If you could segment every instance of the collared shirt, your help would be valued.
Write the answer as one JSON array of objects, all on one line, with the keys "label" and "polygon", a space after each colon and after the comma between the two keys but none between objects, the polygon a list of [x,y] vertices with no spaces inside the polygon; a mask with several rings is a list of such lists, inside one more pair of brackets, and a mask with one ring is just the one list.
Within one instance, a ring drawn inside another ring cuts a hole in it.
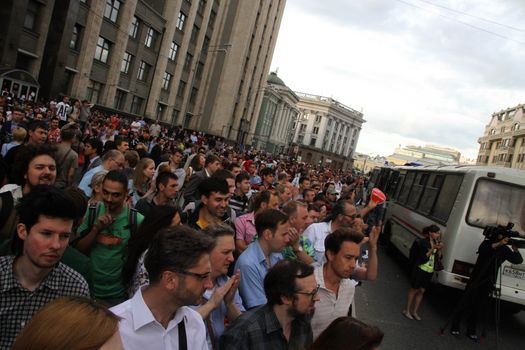
[{"label": "collared shirt", "polygon": [[86,281],[79,273],[59,262],[51,271],[43,282],[35,290],[31,291],[23,287],[15,277],[13,271],[14,256],[4,256],[0,258],[0,349],[9,349],[19,333],[36,312],[47,303],[60,297],[69,296],[82,296],[89,297],[89,289]]},{"label": "collared shirt", "polygon": [[80,183],[78,187],[84,192],[87,197],[91,197],[92,193],[92,188],[90,187],[91,181],[94,175],[101,171],[105,170],[102,164],[86,172],[82,178]]},{"label": "collared shirt", "polygon": [[289,341],[284,337],[282,327],[270,305],[265,305],[247,312],[236,319],[223,335],[220,343],[221,349],[252,350],[296,350],[309,348],[313,341],[312,331],[310,324],[306,318],[295,319],[292,323]]},{"label": "collared shirt", "polygon": [[[225,323],[227,316],[227,309],[223,300],[219,306],[211,312],[209,317],[213,331],[215,339],[215,344],[219,345],[219,340],[220,336],[224,333],[225,329]],[[229,277],[224,275],[223,276],[219,276],[216,280],[213,288],[206,290],[203,296],[203,304],[209,300],[217,288],[219,288],[228,283]],[[234,298],[234,303],[241,313],[246,311],[242,303],[242,300],[237,289]],[[193,309],[197,310],[200,306],[192,306]],[[208,332],[207,336],[209,344],[211,343],[209,339],[210,335]],[[227,320],[231,323],[233,320]],[[209,348],[212,349],[212,347],[210,344]]]},{"label": "collared shirt", "polygon": [[266,303],[266,296],[264,290],[264,280],[269,268],[284,258],[281,253],[271,253],[269,257],[270,261],[270,265],[268,268],[265,256],[258,241],[256,241],[248,245],[247,249],[240,255],[237,262],[234,270],[240,270],[241,276],[239,287],[239,290],[246,309],[249,309]]},{"label": "collared shirt", "polygon": [[235,222],[236,239],[240,240],[244,240],[246,242],[252,242],[253,238],[256,234],[255,219],[255,212],[251,212],[237,218]]},{"label": "collared shirt", "polygon": [[179,349],[179,343],[178,324],[185,321],[186,336],[188,349],[197,349],[208,350],[206,339],[206,330],[202,318],[197,312],[186,306],[179,308],[175,314],[172,320],[170,320],[166,328],[158,322],[144,301],[141,288],[132,298],[110,309],[113,313],[121,318],[119,325],[119,329],[124,348],[127,350],[138,350],[149,349],[160,350]]},{"label": "collared shirt", "polygon": [[323,222],[311,224],[304,232],[304,236],[308,238],[311,242],[314,248],[314,259],[316,260],[317,264],[322,265],[322,262],[324,262],[324,254],[325,252],[324,241],[327,235],[331,233],[331,227],[332,221],[328,222]]},{"label": "collared shirt", "polygon": [[229,202],[229,207],[234,210],[238,217],[246,213],[247,208],[249,199],[247,195],[243,194],[241,195],[233,194]]},{"label": "collared shirt", "polygon": [[348,316],[349,308],[353,300],[355,291],[355,286],[351,279],[341,279],[337,295],[325,286],[324,277],[323,266],[319,266],[314,271],[315,278],[320,287],[318,294],[321,299],[315,303],[315,312],[311,321],[311,325],[314,337],[315,340],[322,331],[326,329],[332,321],[339,317]]}]

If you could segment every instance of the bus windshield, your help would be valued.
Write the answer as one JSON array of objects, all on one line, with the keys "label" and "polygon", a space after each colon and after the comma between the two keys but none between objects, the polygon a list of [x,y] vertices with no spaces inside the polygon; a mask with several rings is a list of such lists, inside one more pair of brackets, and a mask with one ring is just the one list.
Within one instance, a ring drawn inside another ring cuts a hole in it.
[{"label": "bus windshield", "polygon": [[523,233],[525,228],[525,188],[512,184],[498,182],[486,179],[480,179],[476,186],[467,218],[467,223],[471,225],[483,228],[489,226],[501,225],[505,226],[511,221],[514,225],[513,230]]}]

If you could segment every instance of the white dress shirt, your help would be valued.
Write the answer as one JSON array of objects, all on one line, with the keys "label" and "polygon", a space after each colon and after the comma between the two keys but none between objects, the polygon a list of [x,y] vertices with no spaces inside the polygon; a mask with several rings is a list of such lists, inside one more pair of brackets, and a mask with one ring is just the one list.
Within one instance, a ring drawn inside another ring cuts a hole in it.
[{"label": "white dress shirt", "polygon": [[139,289],[132,298],[110,309],[113,313],[121,318],[119,325],[119,329],[124,348],[127,350],[142,350],[146,349],[157,350],[164,350],[179,349],[179,338],[178,325],[183,319],[185,323],[187,345],[188,349],[208,350],[206,338],[206,329],[202,317],[197,312],[186,306],[179,308],[174,317],[165,328],[155,319],[151,311],[145,303],[143,298],[141,289]]}]

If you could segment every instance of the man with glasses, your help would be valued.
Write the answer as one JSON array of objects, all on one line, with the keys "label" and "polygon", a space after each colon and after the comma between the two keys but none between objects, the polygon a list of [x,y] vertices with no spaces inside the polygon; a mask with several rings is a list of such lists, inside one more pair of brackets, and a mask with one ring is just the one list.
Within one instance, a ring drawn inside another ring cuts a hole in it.
[{"label": "man with glasses", "polygon": [[346,200],[340,200],[335,204],[330,213],[323,222],[312,224],[305,229],[304,236],[306,237],[312,242],[314,249],[314,258],[319,266],[325,261],[325,252],[324,241],[327,235],[342,227],[348,227],[352,226],[353,222],[357,215],[356,207]]},{"label": "man with glasses", "polygon": [[120,151],[116,150],[111,150],[103,155],[102,159],[102,163],[98,166],[86,172],[80,181],[79,188],[84,192],[87,197],[91,197],[92,191],[90,186],[93,176],[99,172],[103,171],[120,170],[124,169],[125,164],[125,160],[124,156]]},{"label": "man with glasses", "polygon": [[198,304],[205,290],[212,288],[210,260],[209,254],[213,247],[213,240],[201,233],[184,226],[175,226],[163,230],[156,235],[150,245],[145,261],[145,266],[149,274],[150,284],[137,291],[133,298],[112,308],[112,312],[121,318],[119,329],[124,348],[128,350],[159,349],[208,349],[206,338],[206,329],[202,317],[188,306]]},{"label": "man with glasses", "polygon": [[92,277],[92,293],[95,298],[103,301],[110,306],[123,302],[126,290],[122,282],[122,271],[127,249],[127,245],[134,227],[138,227],[143,220],[143,216],[134,210],[129,208],[126,202],[128,190],[128,180],[123,171],[113,170],[107,173],[102,184],[102,190],[103,202],[95,208],[96,212],[93,219],[89,209],[84,221],[78,229],[80,236],[75,242],[76,248],[80,251],[89,256],[90,260]]},{"label": "man with glasses", "polygon": [[311,266],[298,261],[283,260],[269,270],[264,280],[264,289],[267,299],[267,303],[261,307],[250,311],[238,317],[225,332],[221,338],[221,349],[304,349],[309,348],[313,341],[312,331],[309,320],[315,309],[315,305],[319,298],[318,292],[319,288]]}]

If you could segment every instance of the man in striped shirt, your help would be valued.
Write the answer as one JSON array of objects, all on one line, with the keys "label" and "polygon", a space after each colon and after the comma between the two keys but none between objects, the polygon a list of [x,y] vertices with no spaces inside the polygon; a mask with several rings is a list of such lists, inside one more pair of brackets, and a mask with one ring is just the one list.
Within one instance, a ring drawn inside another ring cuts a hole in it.
[{"label": "man in striped shirt", "polygon": [[247,213],[248,209],[248,203],[249,199],[247,195],[250,190],[250,175],[246,172],[242,172],[236,176],[235,181],[235,191],[229,201],[229,207],[236,212],[237,217]]}]

